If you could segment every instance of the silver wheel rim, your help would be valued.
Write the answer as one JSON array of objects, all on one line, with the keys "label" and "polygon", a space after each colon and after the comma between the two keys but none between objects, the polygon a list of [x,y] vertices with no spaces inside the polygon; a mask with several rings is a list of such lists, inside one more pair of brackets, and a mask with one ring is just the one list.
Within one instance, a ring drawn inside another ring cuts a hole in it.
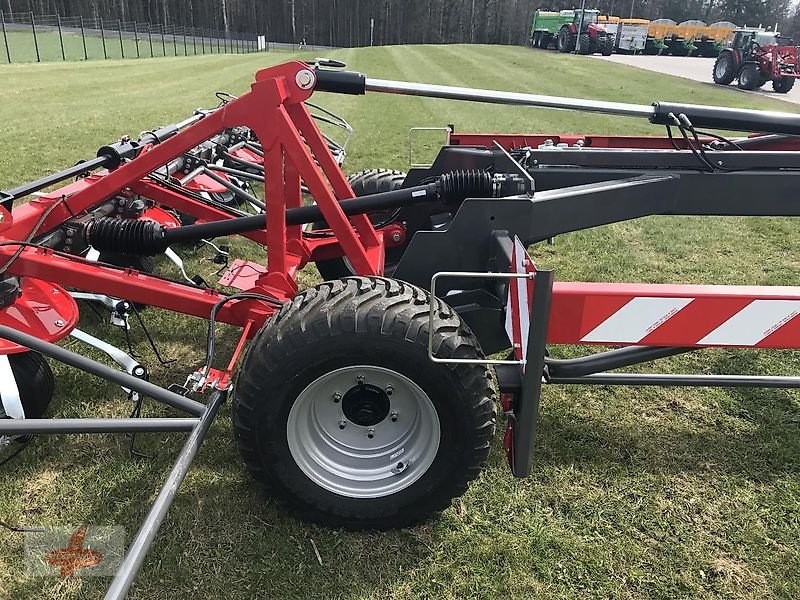
[{"label": "silver wheel rim", "polygon": [[[349,366],[327,373],[308,385],[298,396],[290,411],[287,422],[287,437],[290,453],[298,466],[308,478],[321,487],[338,495],[354,498],[376,498],[398,493],[420,479],[434,462],[440,443],[440,424],[435,407],[425,392],[409,378],[395,371],[375,366]],[[353,413],[352,406],[361,406],[365,403],[379,405],[379,410]],[[364,421],[364,414],[369,414],[372,420]],[[381,396],[376,390],[382,390],[386,396]],[[368,401],[359,400],[368,396]]]}]

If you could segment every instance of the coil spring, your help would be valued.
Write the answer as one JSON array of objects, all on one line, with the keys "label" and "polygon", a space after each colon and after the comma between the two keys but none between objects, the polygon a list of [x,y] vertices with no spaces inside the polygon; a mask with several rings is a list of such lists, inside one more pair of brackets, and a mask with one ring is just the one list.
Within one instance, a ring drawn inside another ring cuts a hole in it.
[{"label": "coil spring", "polygon": [[163,252],[167,248],[164,239],[164,226],[152,220],[120,219],[109,217],[103,217],[87,223],[85,231],[87,242],[100,252],[110,252],[152,256]]},{"label": "coil spring", "polygon": [[491,173],[475,169],[471,170],[452,171],[441,175],[438,181],[440,190],[440,194],[444,201],[448,203],[457,203],[461,202],[468,197],[493,197],[493,186]]}]

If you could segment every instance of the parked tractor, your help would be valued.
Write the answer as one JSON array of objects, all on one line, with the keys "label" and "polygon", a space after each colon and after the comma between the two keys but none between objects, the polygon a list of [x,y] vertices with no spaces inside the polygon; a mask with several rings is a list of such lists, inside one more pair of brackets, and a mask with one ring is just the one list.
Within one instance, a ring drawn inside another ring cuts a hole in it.
[{"label": "parked tractor", "polygon": [[577,49],[578,53],[587,55],[599,52],[606,56],[612,54],[614,47],[614,37],[609,35],[603,25],[598,23],[599,15],[599,10],[588,10],[574,9],[557,12],[547,11],[536,11],[533,16],[530,40],[530,46],[545,49],[552,46],[564,53],[573,52]]},{"label": "parked tractor", "polygon": [[580,54],[589,54],[600,53],[606,56],[611,55],[613,51],[614,40],[607,32],[604,26],[598,23],[599,11],[595,10],[575,10],[572,21],[563,25],[559,31],[557,42],[559,51],[564,53],[576,51]]},{"label": "parked tractor", "polygon": [[760,88],[768,81],[772,81],[773,90],[778,93],[786,93],[790,91],[800,73],[798,69],[798,54],[797,49],[788,38],[782,38],[779,33],[752,29],[738,29],[730,46],[722,51],[715,62],[712,75],[715,83],[726,86],[738,78],[738,88],[746,90],[754,90]]}]

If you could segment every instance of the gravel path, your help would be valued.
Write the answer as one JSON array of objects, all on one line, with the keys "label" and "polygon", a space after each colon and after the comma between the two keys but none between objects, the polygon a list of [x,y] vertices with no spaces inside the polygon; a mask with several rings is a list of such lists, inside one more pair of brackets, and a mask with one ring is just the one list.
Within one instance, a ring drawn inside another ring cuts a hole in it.
[{"label": "gravel path", "polygon": [[[635,55],[615,55],[607,57],[596,56],[596,58],[664,74],[677,76],[713,85],[712,76],[712,70],[715,59],[711,58],[661,56]],[[729,87],[744,93],[752,93],[800,104],[800,82],[788,94],[777,94],[771,91],[771,83],[767,83],[762,90],[750,92],[739,90],[733,82]]]}]

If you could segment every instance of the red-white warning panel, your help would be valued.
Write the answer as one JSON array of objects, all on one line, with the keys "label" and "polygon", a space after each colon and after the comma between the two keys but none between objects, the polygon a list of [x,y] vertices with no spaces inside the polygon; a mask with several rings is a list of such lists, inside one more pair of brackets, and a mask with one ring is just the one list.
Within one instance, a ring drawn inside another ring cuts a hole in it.
[{"label": "red-white warning panel", "polygon": [[653,346],[790,348],[800,348],[800,287],[711,286],[581,283],[556,283],[554,289],[547,342],[569,344],[640,345]]},{"label": "red-white warning panel", "polygon": [[515,235],[515,241],[512,253],[512,260],[511,271],[527,277],[513,278],[509,280],[505,328],[511,342],[516,359],[520,361],[523,372],[527,356],[527,351],[530,322],[530,313],[533,300],[533,279],[526,276],[536,272],[534,264],[522,242]]}]

